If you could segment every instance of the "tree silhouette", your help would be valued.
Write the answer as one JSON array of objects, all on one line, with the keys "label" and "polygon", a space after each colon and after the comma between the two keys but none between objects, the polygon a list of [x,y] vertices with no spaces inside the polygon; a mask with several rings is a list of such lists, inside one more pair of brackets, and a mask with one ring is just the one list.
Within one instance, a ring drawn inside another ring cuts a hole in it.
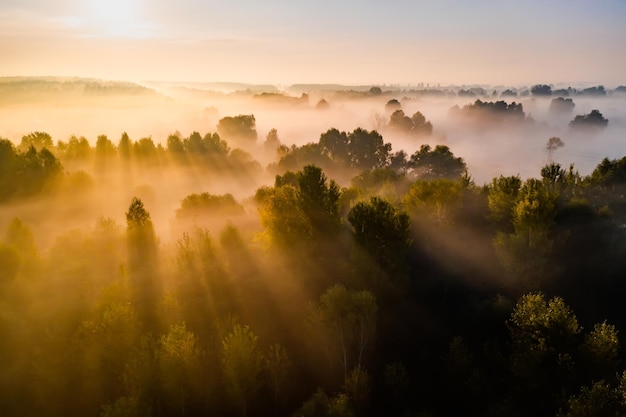
[{"label": "tree silhouette", "polygon": [[564,144],[562,140],[558,137],[550,137],[546,145],[546,149],[548,153],[548,163],[552,163],[553,162],[552,157],[555,150],[559,148],[564,146]]},{"label": "tree silhouette", "polygon": [[223,373],[228,385],[228,389],[240,409],[241,415],[246,417],[249,403],[260,387],[260,375],[263,363],[263,356],[258,347],[258,338],[247,325],[236,324],[232,330],[222,341],[222,350],[221,361]]},{"label": "tree silhouette", "polygon": [[155,329],[158,323],[157,314],[157,304],[159,297],[159,284],[157,274],[157,242],[151,218],[142,201],[134,197],[126,213],[128,250],[129,273],[133,292],[133,299],[140,319],[148,329]]}]

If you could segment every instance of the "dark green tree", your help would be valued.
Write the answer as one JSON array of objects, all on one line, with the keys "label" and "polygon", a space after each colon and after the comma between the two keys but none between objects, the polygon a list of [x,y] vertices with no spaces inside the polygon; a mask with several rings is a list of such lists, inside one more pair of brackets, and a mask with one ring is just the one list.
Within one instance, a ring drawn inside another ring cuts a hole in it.
[{"label": "dark green tree", "polygon": [[343,381],[347,381],[352,369],[363,369],[366,349],[371,343],[374,335],[378,311],[375,296],[370,292],[365,290],[357,291],[352,291],[339,284],[330,288],[321,295],[317,313],[322,323],[330,333],[333,345],[340,359]]},{"label": "dark green tree", "polygon": [[439,225],[450,224],[454,223],[454,217],[458,210],[462,207],[463,185],[460,181],[446,178],[442,178],[434,180],[417,180],[411,186],[403,201],[406,208],[419,217],[430,219]]},{"label": "dark green tree", "polygon": [[19,148],[24,151],[29,149],[31,146],[35,147],[38,151],[44,148],[51,150],[53,148],[53,144],[52,137],[48,133],[44,132],[36,131],[22,137],[21,142]]},{"label": "dark green tree", "polygon": [[323,150],[329,157],[338,162],[343,163],[349,162],[349,157],[350,153],[348,136],[345,132],[332,128],[320,136],[319,143]]},{"label": "dark green tree", "polygon": [[249,402],[253,399],[260,387],[260,376],[263,364],[263,356],[258,347],[258,338],[250,328],[246,325],[236,324],[232,330],[222,341],[222,352],[221,359],[222,369],[227,385],[229,391],[240,410],[242,416],[245,417],[248,411]]},{"label": "dark green tree", "polygon": [[405,212],[396,208],[388,202],[378,197],[372,197],[369,202],[359,202],[348,212],[348,219],[353,228],[356,242],[385,270],[389,272],[401,272],[404,267],[407,253],[411,244],[409,215]]},{"label": "dark green tree", "polygon": [[533,96],[551,96],[552,94],[552,89],[550,85],[542,84],[538,84],[533,86],[532,86],[530,91]]},{"label": "dark green tree", "polygon": [[308,165],[296,174],[298,185],[298,194],[301,207],[305,214],[309,219],[313,231],[319,236],[333,236],[339,233],[341,222],[339,204],[340,191],[338,185],[332,180],[328,181],[321,168],[313,165]]},{"label": "dark green tree", "polygon": [[602,114],[599,110],[595,109],[588,114],[578,115],[570,122],[569,126],[573,128],[581,129],[600,129],[604,128],[608,125],[609,121]]},{"label": "dark green tree", "polygon": [[132,155],[133,143],[126,132],[123,132],[117,147],[120,157],[125,160],[129,160]]},{"label": "dark green tree", "polygon": [[12,142],[7,139],[0,138],[0,202],[8,199],[15,194],[20,184],[16,180],[16,171],[18,168],[19,157]]},{"label": "dark green tree", "polygon": [[438,145],[433,149],[428,145],[422,145],[418,151],[411,155],[409,165],[414,175],[421,179],[429,180],[441,178],[460,179],[467,168],[463,159],[455,156],[446,145]]},{"label": "dark green tree", "polygon": [[507,231],[513,231],[513,209],[518,200],[518,195],[522,182],[519,176],[512,176],[506,177],[502,176],[493,179],[488,189],[488,202],[490,213],[490,218],[497,224],[499,229]]},{"label": "dark green tree", "polygon": [[158,322],[157,307],[159,300],[160,291],[157,273],[157,241],[150,215],[141,200],[134,197],[126,213],[127,227],[128,257],[128,268],[133,294],[133,299],[139,318],[148,329],[156,329]]},{"label": "dark green tree", "polygon": [[257,139],[256,122],[254,115],[239,115],[232,117],[225,117],[219,120],[217,127],[217,130],[220,136],[224,138],[226,141],[235,143],[235,144],[248,146],[255,143]]},{"label": "dark green tree", "polygon": [[348,143],[350,163],[352,167],[361,170],[379,168],[384,167],[388,162],[389,154],[391,151],[391,143],[385,143],[381,135],[375,131],[368,131],[364,129],[358,128],[348,135]]},{"label": "dark green tree", "polygon": [[200,395],[202,385],[200,376],[202,363],[201,351],[196,337],[192,332],[188,331],[184,323],[171,326],[168,333],[162,336],[159,340],[157,358],[159,365],[160,377],[166,400],[171,411],[183,417],[187,415],[189,404]]}]

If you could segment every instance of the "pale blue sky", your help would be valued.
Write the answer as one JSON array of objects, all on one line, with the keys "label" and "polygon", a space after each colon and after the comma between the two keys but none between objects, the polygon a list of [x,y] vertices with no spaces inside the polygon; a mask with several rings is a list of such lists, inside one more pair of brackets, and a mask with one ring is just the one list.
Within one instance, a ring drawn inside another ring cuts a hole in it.
[{"label": "pale blue sky", "polygon": [[151,0],[0,0],[0,75],[75,75],[105,78],[288,83],[300,82],[377,83],[473,83],[508,84],[597,82],[612,86],[626,83],[626,0],[569,1],[505,0],[456,1],[448,0],[387,1],[325,0],[312,1],[284,0],[245,1]]}]

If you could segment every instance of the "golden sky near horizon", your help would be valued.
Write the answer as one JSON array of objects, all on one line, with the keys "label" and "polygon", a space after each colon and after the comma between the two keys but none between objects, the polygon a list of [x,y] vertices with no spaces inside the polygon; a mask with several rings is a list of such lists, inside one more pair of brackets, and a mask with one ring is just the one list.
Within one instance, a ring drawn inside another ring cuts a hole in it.
[{"label": "golden sky near horizon", "polygon": [[626,55],[622,52],[626,41],[626,1],[608,0],[596,2],[574,0],[545,2],[535,1],[484,0],[469,2],[442,0],[370,2],[353,0],[335,1],[299,1],[269,0],[262,2],[235,0],[227,2],[188,0],[176,2],[137,0],[57,0],[4,0],[0,6],[0,76],[29,75],[81,76],[111,79],[189,81],[231,81],[280,84],[303,83],[383,84],[390,83],[473,84],[601,83],[611,87],[626,83]]}]

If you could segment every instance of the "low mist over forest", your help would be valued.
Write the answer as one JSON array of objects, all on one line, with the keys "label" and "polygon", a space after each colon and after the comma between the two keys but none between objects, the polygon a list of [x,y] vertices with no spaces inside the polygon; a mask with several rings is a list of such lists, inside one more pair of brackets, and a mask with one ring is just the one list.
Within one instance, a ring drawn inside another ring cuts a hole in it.
[{"label": "low mist over forest", "polygon": [[140,83],[68,77],[1,77],[0,88],[0,414],[10,416],[382,416],[626,416],[626,356],[620,340],[626,326],[623,298],[626,290],[626,87],[589,84],[481,85],[386,85],[197,83],[148,81]]}]

